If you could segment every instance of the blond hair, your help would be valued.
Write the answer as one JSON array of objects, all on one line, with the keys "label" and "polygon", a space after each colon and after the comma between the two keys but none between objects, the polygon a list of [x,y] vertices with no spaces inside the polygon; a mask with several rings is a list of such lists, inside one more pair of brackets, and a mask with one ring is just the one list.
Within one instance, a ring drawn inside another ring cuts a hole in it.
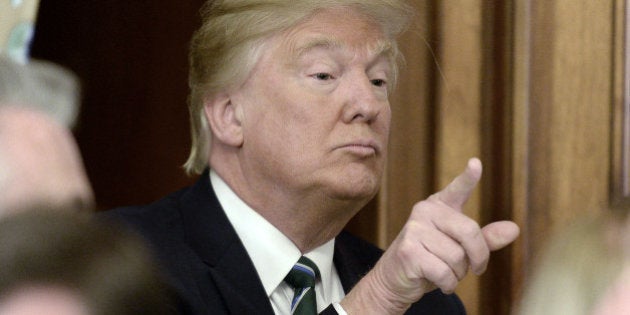
[{"label": "blond hair", "polygon": [[204,99],[217,93],[234,87],[243,82],[251,71],[259,58],[262,45],[266,39],[291,28],[318,11],[326,8],[343,6],[355,8],[381,26],[384,34],[391,42],[393,69],[397,69],[397,61],[400,57],[395,40],[407,27],[412,15],[413,9],[402,0],[219,0],[207,2],[201,10],[202,25],[193,36],[190,47],[189,60],[190,65],[189,82],[189,107],[191,127],[192,145],[189,157],[184,166],[188,174],[201,173],[207,166],[210,148],[211,132],[203,110]]}]

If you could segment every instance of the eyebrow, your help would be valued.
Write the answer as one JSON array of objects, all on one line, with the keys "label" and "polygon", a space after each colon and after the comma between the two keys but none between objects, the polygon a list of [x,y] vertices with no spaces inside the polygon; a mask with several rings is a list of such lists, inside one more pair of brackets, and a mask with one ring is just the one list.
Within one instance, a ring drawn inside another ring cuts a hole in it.
[{"label": "eyebrow", "polygon": [[[345,46],[342,42],[337,40],[333,38],[323,38],[321,37],[310,40],[294,49],[295,54],[293,55],[300,58],[305,54],[314,49],[321,48],[329,50],[335,50],[343,48]],[[391,42],[386,40],[382,40],[368,48],[368,52],[372,55],[377,57],[380,56],[386,56],[390,58],[392,57],[392,46]]]},{"label": "eyebrow", "polygon": [[329,50],[335,50],[340,49],[344,46],[341,42],[334,39],[328,38],[315,38],[303,44],[298,46],[295,49],[295,55],[299,58],[310,51],[317,48],[323,48]]}]

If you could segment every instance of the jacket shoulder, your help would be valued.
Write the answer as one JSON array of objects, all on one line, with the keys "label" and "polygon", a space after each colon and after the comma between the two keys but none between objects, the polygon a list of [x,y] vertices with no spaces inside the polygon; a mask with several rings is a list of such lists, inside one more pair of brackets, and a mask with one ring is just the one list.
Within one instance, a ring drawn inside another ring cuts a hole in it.
[{"label": "jacket shoulder", "polygon": [[170,231],[180,224],[181,218],[179,211],[179,200],[185,189],[169,195],[159,200],[147,205],[130,206],[121,207],[108,210],[97,213],[97,218],[110,221],[116,224],[123,224],[136,231],[144,236],[150,238],[151,233],[157,233],[161,234],[166,231]]}]

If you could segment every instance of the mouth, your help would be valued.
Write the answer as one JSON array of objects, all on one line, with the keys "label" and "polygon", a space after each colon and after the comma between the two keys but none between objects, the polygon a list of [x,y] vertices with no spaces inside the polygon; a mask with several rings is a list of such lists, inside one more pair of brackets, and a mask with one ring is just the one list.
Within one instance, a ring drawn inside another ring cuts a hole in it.
[{"label": "mouth", "polygon": [[377,142],[373,140],[358,140],[360,141],[355,141],[343,144],[336,148],[347,152],[353,154],[360,156],[371,156],[379,154],[381,150]]}]

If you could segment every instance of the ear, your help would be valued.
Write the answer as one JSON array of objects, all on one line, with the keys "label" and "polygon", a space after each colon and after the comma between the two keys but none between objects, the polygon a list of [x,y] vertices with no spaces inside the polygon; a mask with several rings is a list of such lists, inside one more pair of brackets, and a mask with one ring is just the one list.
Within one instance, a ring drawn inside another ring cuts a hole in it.
[{"label": "ear", "polygon": [[204,109],[207,120],[212,131],[214,140],[220,141],[225,144],[231,146],[240,147],[243,143],[242,117],[241,108],[235,105],[227,93],[221,93],[208,98],[204,102]]}]

